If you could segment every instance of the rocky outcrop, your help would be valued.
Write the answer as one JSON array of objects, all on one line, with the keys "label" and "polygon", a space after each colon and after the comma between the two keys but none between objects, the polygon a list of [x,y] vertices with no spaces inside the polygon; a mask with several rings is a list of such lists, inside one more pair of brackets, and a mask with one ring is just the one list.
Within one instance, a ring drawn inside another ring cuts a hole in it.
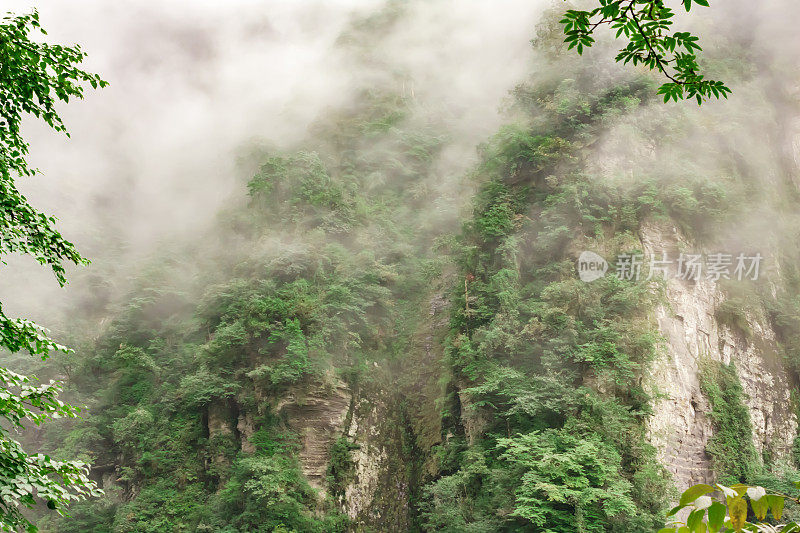
[{"label": "rocky outcrop", "polygon": [[441,288],[430,297],[426,313],[422,316],[408,351],[401,360],[374,364],[368,381],[359,391],[353,405],[353,413],[346,437],[359,448],[351,452],[354,470],[352,478],[346,488],[341,502],[343,510],[353,521],[353,527],[377,531],[406,531],[413,523],[411,503],[414,493],[435,470],[431,458],[430,448],[441,442],[441,417],[436,405],[442,394],[440,379],[442,375],[443,340],[448,324],[448,301],[441,296]]},{"label": "rocky outcrop", "polygon": [[386,451],[380,446],[370,442],[372,439],[359,438],[359,434],[366,432],[373,433],[368,426],[363,427],[354,422],[348,435],[351,439],[363,442],[350,454],[354,465],[354,477],[352,481],[346,488],[342,504],[346,514],[354,520],[368,512],[378,488],[381,471],[381,467],[387,458]]},{"label": "rocky outcrop", "polygon": [[302,445],[299,455],[302,471],[312,486],[324,492],[325,488],[324,483],[332,444],[342,433],[351,403],[351,393],[343,381],[332,379],[316,386],[292,391],[279,402],[275,409],[278,414],[286,419],[290,427],[299,433]]},{"label": "rocky outcrop", "polygon": [[256,430],[256,425],[252,413],[248,412],[243,412],[238,417],[236,427],[241,439],[241,450],[246,453],[254,453],[256,449],[251,439]]},{"label": "rocky outcrop", "polygon": [[[381,520],[405,523],[404,517],[407,504],[408,484],[404,471],[395,471],[397,459],[394,455],[402,447],[397,445],[402,437],[398,437],[396,419],[390,411],[391,407],[381,398],[383,394],[379,393],[365,395],[355,404],[353,421],[348,432],[348,438],[359,447],[350,453],[354,468],[354,475],[347,486],[341,503],[344,511],[357,525],[372,525]],[[395,493],[397,498],[385,498],[387,493]],[[385,506],[378,503],[385,499],[390,505]]]},{"label": "rocky outcrop", "polygon": [[[648,422],[651,440],[658,450],[660,460],[672,474],[679,490],[693,484],[713,481],[711,459],[705,451],[714,430],[706,414],[712,410],[700,387],[699,372],[701,361],[705,359],[734,365],[740,378],[753,424],[753,441],[758,452],[778,460],[789,457],[793,440],[797,432],[797,421],[790,404],[791,379],[781,363],[774,331],[759,317],[748,315],[747,320],[751,332],[747,335],[719,322],[715,312],[726,297],[715,282],[705,279],[694,281],[679,280],[672,277],[666,283],[665,302],[654,311],[658,327],[666,342],[648,376],[651,388],[655,391],[654,414]],[[650,227],[643,230],[641,237],[646,255],[689,247],[676,231]]]}]

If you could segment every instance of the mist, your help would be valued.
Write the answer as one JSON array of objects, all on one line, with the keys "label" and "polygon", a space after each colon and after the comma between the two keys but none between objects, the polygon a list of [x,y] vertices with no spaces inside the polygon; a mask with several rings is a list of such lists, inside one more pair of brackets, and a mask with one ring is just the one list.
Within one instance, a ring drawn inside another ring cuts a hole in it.
[{"label": "mist", "polygon": [[[309,135],[309,126],[359,98],[359,90],[388,84],[413,96],[428,120],[446,120],[450,138],[442,156],[441,182],[432,185],[439,190],[458,190],[463,201],[469,189],[458,184],[476,157],[475,147],[501,124],[506,95],[528,70],[532,59],[530,35],[545,2],[513,1],[498,9],[483,2],[414,2],[404,5],[374,1],[310,1],[158,2],[112,3],[86,0],[68,4],[52,1],[35,3],[52,42],[79,43],[89,53],[85,69],[101,74],[111,85],[60,108],[72,138],[56,135],[32,120],[24,125],[31,146],[31,161],[43,174],[19,182],[21,189],[36,207],[59,218],[59,228],[95,266],[79,269],[87,273],[104,264],[116,270],[120,286],[153,251],[189,244],[213,229],[215,218],[222,205],[243,201],[250,166],[240,164],[252,150],[282,150],[296,145]],[[45,319],[58,307],[69,310],[71,286],[59,290],[50,273],[24,258],[12,258],[0,281],[0,295],[9,313]],[[403,13],[388,33],[373,41],[364,56],[341,44],[341,37],[351,23],[384,9],[402,9]],[[14,8],[22,13],[33,3]]]}]

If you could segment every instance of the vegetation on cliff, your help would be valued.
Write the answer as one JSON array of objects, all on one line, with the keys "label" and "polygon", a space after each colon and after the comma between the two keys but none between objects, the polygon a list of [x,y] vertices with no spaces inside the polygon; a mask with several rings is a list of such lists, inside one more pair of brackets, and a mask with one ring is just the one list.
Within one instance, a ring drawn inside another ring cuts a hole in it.
[{"label": "vegetation on cliff", "polygon": [[[36,367],[43,376],[67,376],[69,401],[88,405],[91,416],[54,425],[29,438],[42,442],[54,460],[78,458],[93,465],[92,477],[106,494],[71,506],[69,517],[43,516],[47,530],[78,533],[192,531],[296,533],[393,530],[460,532],[654,532],[685,508],[694,532],[717,523],[731,505],[736,519],[750,507],[755,515],[791,518],[796,509],[772,498],[793,491],[794,465],[757,453],[746,398],[736,368],[709,361],[700,378],[714,432],[707,450],[722,486],[691,489],[680,498],[647,433],[658,389],[649,379],[651,365],[665,349],[653,311],[665,302],[665,283],[644,275],[631,280],[609,275],[586,284],[575,275],[575,259],[581,250],[598,250],[607,258],[641,252],[645,224],[663,224],[701,245],[722,243],[720,228],[766,197],[743,165],[729,164],[717,176],[686,155],[682,144],[665,155],[649,147],[658,140],[689,137],[695,115],[653,116],[654,78],[604,62],[598,66],[563,53],[558,15],[549,13],[533,42],[541,52],[536,78],[518,85],[508,101],[508,122],[480,146],[476,165],[454,176],[447,112],[431,113],[406,86],[405,73],[387,69],[380,81],[369,80],[353,101],[324,115],[292,148],[256,148],[241,164],[250,171],[236,201],[217,215],[215,227],[183,247],[161,252],[132,281],[126,295],[69,317],[57,337],[77,348],[74,355]],[[797,262],[789,250],[780,275],[745,289],[726,287],[728,298],[715,311],[718,324],[752,340],[754,315],[774,328],[781,363],[798,372],[800,330]],[[394,2],[380,14],[352,26],[338,44],[353,49],[354,61],[377,62],[370,45],[378,33],[401,20],[402,6]],[[700,80],[690,36],[681,34],[680,43],[693,58],[661,94],[671,98],[725,96],[727,87]],[[648,154],[610,177],[601,147],[621,131],[647,146]],[[587,47],[587,24],[601,12],[569,12],[566,31]],[[637,60],[656,68],[661,58],[628,33]],[[309,443],[308,425],[335,427],[321,442]],[[721,140],[704,147],[735,159],[736,150]],[[634,2],[633,24],[658,2]],[[324,465],[308,459],[311,445],[323,448]],[[337,396],[340,411],[323,410],[325,398]],[[710,71],[733,73],[711,58]],[[653,34],[664,53],[671,38]],[[730,501],[705,500],[716,489]],[[653,22],[669,20],[662,5]]]}]

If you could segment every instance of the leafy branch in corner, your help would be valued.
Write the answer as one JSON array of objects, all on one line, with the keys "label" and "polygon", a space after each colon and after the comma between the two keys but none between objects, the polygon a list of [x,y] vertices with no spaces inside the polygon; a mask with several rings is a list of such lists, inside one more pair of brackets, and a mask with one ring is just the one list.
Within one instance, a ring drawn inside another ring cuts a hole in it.
[{"label": "leafy branch in corner", "polygon": [[[700,72],[696,52],[701,50],[697,37],[688,32],[671,32],[674,14],[673,10],[665,6],[663,0],[598,0],[600,6],[588,11],[569,9],[559,23],[564,25],[565,42],[570,50],[575,48],[580,55],[595,42],[593,35],[598,26],[608,25],[615,33],[615,37],[620,38],[623,34],[629,43],[616,55],[616,62],[642,64],[664,75],[669,81],[659,87],[658,94],[663,95],[664,101],[694,98],[700,104],[713,96],[726,98],[731,91],[723,82],[708,79]],[[680,0],[687,12],[691,10],[693,4],[708,7],[708,0]]]},{"label": "leafy branch in corner", "polygon": [[[667,527],[660,529],[658,533],[738,533],[744,531],[759,533],[800,533],[800,524],[792,521],[784,524],[775,524],[782,519],[786,499],[800,504],[800,499],[781,493],[769,493],[763,487],[738,484],[729,487],[719,484],[713,485],[699,484],[690,487],[682,493],[679,504],[667,513],[668,523]],[[676,518],[681,511],[688,512],[684,521]],[[721,494],[721,496],[713,499],[709,494]],[[757,520],[753,522],[747,519],[752,515]],[[768,519],[768,512],[772,515],[772,524]],[[800,481],[794,484],[800,489]],[[748,512],[748,501],[752,512]]]}]

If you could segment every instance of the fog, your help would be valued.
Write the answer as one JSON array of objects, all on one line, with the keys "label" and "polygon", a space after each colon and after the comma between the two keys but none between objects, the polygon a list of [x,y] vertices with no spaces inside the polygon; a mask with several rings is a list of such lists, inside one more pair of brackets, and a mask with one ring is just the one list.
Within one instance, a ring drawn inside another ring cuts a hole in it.
[{"label": "fog", "polygon": [[[26,121],[24,133],[31,144],[31,163],[43,172],[18,184],[36,207],[59,218],[58,227],[94,264],[69,270],[73,285],[60,289],[49,271],[28,258],[11,258],[0,270],[0,299],[10,315],[30,316],[45,323],[71,310],[82,278],[103,267],[122,291],[152,253],[194,242],[212,232],[220,208],[243,202],[252,165],[244,164],[246,153],[302,146],[313,124],[357,100],[364,88],[380,86],[414,97],[417,116],[443,123],[449,137],[439,159],[440,170],[430,188],[442,196],[419,216],[440,216],[442,210],[456,211],[469,201],[471,191],[463,176],[476,160],[476,147],[510,118],[504,113],[510,89],[528,77],[562,75],[535,58],[530,40],[549,7],[563,8],[561,2],[512,0],[500,4],[478,1],[434,0],[403,3],[377,0],[107,2],[88,0],[67,3],[51,0],[36,3],[50,42],[79,43],[89,54],[84,68],[101,74],[112,85],[59,108],[72,136],[57,135],[35,121]],[[753,15],[743,1],[714,6],[677,23],[697,31],[722,78],[734,78],[732,99],[704,105],[653,103],[612,126],[588,163],[600,179],[617,180],[661,173],[669,179],[700,175],[723,181],[733,155],[747,162],[763,187],[778,183],[798,160],[797,70],[790,68],[799,44],[789,19],[769,15],[793,9],[784,0],[771,0]],[[723,232],[722,238],[757,240],[769,225],[769,206],[754,211],[734,232]],[[370,31],[370,15],[396,11],[396,19],[354,47],[345,44],[354,31]],[[576,61],[594,62],[603,76],[618,76],[609,47],[601,45]],[[743,73],[724,61],[724,54],[733,48],[761,59],[758,73]],[[678,138],[661,137],[659,125],[680,123],[686,133]],[[30,11],[32,1],[14,4],[15,13]]]},{"label": "fog", "polygon": [[[84,68],[101,74],[112,85],[60,108],[72,139],[59,136],[34,121],[25,122],[24,133],[31,144],[31,163],[43,172],[34,178],[20,180],[20,187],[36,207],[59,218],[58,228],[94,263],[82,272],[113,262],[121,282],[135,271],[134,265],[158,248],[191,241],[211,226],[222,204],[239,201],[245,194],[246,170],[236,163],[252,147],[286,148],[302,140],[313,122],[358,97],[358,90],[375,83],[400,83],[430,115],[446,115],[451,139],[442,159],[447,167],[441,176],[459,176],[475,161],[475,145],[499,127],[505,96],[530,68],[532,31],[546,1],[505,1],[502,10],[487,2],[446,0],[405,4],[374,1],[347,1],[109,2],[88,0],[66,3],[54,1],[36,2],[50,42],[79,43],[89,54]],[[9,314],[31,315],[46,322],[54,309],[70,310],[70,288],[60,290],[51,274],[30,260],[11,258],[0,279],[0,298]],[[338,43],[353,22],[385,9],[403,9],[398,21],[360,56]],[[18,3],[14,12],[26,12],[33,3]]]}]

